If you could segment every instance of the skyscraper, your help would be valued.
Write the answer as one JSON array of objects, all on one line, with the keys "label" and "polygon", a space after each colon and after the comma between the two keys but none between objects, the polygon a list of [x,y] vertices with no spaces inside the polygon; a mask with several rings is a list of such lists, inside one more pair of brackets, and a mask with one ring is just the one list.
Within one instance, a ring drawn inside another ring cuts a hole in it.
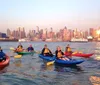
[{"label": "skyscraper", "polygon": [[65,26],[63,30],[63,41],[67,41],[67,27]]},{"label": "skyscraper", "polygon": [[89,30],[89,35],[93,37],[93,30],[95,29],[91,28]]},{"label": "skyscraper", "polygon": [[7,30],[7,36],[10,37],[11,36],[11,32],[9,28]]}]

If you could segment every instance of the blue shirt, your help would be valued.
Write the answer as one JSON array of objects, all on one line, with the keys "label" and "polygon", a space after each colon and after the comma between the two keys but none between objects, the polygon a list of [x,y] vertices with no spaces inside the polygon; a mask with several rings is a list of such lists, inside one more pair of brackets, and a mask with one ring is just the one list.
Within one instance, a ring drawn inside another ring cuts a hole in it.
[{"label": "blue shirt", "polygon": [[0,54],[0,58],[4,58],[5,57],[5,53],[1,51]]},{"label": "blue shirt", "polygon": [[28,47],[28,51],[34,51],[34,48],[32,47]]}]

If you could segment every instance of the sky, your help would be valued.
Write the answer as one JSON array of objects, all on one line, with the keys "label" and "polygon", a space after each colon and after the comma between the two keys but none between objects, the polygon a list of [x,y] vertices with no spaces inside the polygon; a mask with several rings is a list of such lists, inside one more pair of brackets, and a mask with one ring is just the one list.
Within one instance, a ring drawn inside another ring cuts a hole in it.
[{"label": "sky", "polygon": [[74,29],[76,28],[82,30],[86,30],[92,27],[93,28],[98,28],[100,25],[100,0],[0,0],[0,32],[6,32],[7,28],[14,30],[18,28],[19,27],[25,27],[26,32],[27,31],[31,29],[36,29],[36,26],[39,26],[40,29],[48,28],[49,30],[52,26],[55,32],[56,31],[65,27],[65,26],[70,29]]}]

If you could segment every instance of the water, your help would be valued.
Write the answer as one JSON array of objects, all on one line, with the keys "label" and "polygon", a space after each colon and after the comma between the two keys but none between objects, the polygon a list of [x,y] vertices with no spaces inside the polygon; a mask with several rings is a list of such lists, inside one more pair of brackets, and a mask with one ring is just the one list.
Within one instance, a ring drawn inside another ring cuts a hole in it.
[{"label": "water", "polygon": [[55,48],[59,45],[60,47],[61,45],[63,52],[65,47],[68,43],[71,46],[73,51],[77,51],[75,50],[81,51],[85,53],[90,53],[94,52],[95,53],[91,58],[87,59],[84,60],[86,61],[82,63],[75,67],[66,67],[55,65],[46,66],[42,59],[39,58],[37,53],[32,56],[30,55],[26,55],[24,56],[20,59],[14,59],[13,55],[18,55],[9,50],[10,47],[17,47],[18,43],[19,42],[0,42],[0,44],[2,47],[5,53],[7,53],[10,57],[10,64],[6,67],[0,71],[0,85],[100,85],[100,43],[93,42],[83,43],[78,43],[60,42],[40,42],[25,42],[21,44],[25,47],[23,48],[25,48],[29,46],[31,44],[33,45],[36,51],[41,51],[41,48],[42,50],[44,44],[47,44],[48,46],[52,51],[53,52],[57,49]]}]

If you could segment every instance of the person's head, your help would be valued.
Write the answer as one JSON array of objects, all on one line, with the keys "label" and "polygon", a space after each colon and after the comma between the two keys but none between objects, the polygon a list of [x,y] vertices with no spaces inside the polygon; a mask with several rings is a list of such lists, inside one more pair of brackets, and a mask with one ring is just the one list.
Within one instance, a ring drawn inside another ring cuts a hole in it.
[{"label": "person's head", "polygon": [[46,45],[45,43],[44,48],[47,48],[47,44]]},{"label": "person's head", "polygon": [[32,45],[29,46],[32,47]]},{"label": "person's head", "polygon": [[17,48],[21,49],[23,47],[20,46]]},{"label": "person's head", "polygon": [[60,51],[61,49],[61,47],[59,46],[57,46],[57,51]]},{"label": "person's head", "polygon": [[67,47],[71,46],[69,45],[68,43]]}]

